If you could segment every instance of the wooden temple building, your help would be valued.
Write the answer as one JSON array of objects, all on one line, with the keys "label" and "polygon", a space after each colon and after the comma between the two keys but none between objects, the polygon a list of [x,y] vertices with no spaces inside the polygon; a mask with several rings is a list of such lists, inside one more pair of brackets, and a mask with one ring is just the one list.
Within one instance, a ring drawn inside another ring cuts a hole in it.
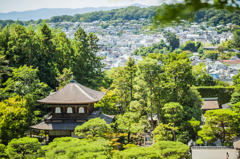
[{"label": "wooden temple building", "polygon": [[67,136],[78,137],[74,132],[76,126],[81,125],[85,122],[93,118],[99,117],[105,120],[107,124],[111,123],[114,117],[114,116],[102,114],[100,107],[99,109],[94,108],[94,103],[99,102],[104,96],[107,92],[102,92],[91,89],[82,85],[78,83],[74,80],[71,80],[68,84],[61,89],[57,91],[52,93],[45,98],[37,101],[37,102],[45,104],[51,105],[52,109],[50,113],[46,116],[44,118],[41,122],[33,126],[30,126],[30,136],[33,129],[38,130],[44,130],[45,138],[48,133],[48,141],[51,142],[54,138],[59,137],[63,137]]}]

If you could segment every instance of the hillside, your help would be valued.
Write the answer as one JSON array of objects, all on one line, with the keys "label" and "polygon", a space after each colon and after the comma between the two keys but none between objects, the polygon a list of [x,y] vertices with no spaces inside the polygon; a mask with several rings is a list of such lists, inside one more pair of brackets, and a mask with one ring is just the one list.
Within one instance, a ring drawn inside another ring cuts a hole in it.
[{"label": "hillside", "polygon": [[[134,4],[138,6],[131,6],[124,8],[113,9],[107,8],[110,10],[104,11],[94,11],[90,12],[91,9],[88,9],[89,12],[87,13],[82,14],[78,12],[78,14],[73,15],[67,14],[63,15],[65,13],[66,13],[68,9],[64,12],[63,13],[64,9],[62,9],[62,15],[56,16],[52,16],[48,15],[49,19],[43,18],[42,19],[45,19],[47,23],[52,22],[56,23],[65,21],[66,22],[88,22],[99,21],[122,20],[138,20],[141,18],[152,20],[152,18],[156,13],[157,8],[159,8],[162,6],[151,6],[145,9],[142,5],[139,7],[139,4]],[[205,22],[207,22],[208,27],[209,26],[213,26],[224,25],[230,23],[237,24],[235,25],[240,25],[240,11],[229,12],[226,10],[219,10],[212,8],[210,9],[206,9],[196,12],[194,21],[198,23]],[[33,24],[38,24],[43,20],[39,19],[27,21],[21,21],[21,19],[19,19],[19,23],[23,25],[28,25],[29,21]],[[0,20],[0,24],[2,28],[6,26],[8,23],[10,24],[14,23],[14,20]],[[40,16],[42,17],[47,16],[47,12]],[[27,16],[34,16],[29,13]]]},{"label": "hillside", "polygon": [[[113,7],[101,7],[95,8],[91,7],[79,8],[75,9],[65,8],[44,8],[36,10],[32,10],[20,12],[14,12],[4,13],[0,13],[0,20],[7,20],[7,19],[25,21],[43,19],[49,19],[54,16],[69,15],[73,16],[73,15],[77,14],[81,14],[98,11],[108,11],[114,9],[122,8],[126,8],[128,6],[117,6]],[[137,4],[133,4],[130,6],[146,7],[148,7],[140,4],[135,3]]]}]

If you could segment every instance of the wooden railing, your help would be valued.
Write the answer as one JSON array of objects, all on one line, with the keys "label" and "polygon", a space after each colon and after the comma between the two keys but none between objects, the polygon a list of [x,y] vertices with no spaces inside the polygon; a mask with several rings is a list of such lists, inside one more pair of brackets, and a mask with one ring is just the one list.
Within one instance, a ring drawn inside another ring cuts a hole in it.
[{"label": "wooden railing", "polygon": [[234,149],[234,147],[232,146],[193,146],[190,148],[195,149]]}]

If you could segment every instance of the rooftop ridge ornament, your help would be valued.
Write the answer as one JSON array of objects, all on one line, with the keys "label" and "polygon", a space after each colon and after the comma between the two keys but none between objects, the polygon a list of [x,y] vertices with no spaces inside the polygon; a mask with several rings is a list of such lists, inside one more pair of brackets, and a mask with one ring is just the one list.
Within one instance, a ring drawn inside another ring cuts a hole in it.
[{"label": "rooftop ridge ornament", "polygon": [[72,80],[70,80],[70,84],[71,83],[77,82],[74,80],[74,75],[72,73],[71,78],[72,76]]}]

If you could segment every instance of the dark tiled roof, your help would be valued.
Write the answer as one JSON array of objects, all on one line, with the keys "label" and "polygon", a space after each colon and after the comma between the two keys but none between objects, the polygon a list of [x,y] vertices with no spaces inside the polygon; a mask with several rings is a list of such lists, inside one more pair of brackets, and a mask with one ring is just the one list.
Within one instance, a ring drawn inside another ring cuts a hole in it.
[{"label": "dark tiled roof", "polygon": [[47,122],[44,121],[40,122],[40,123],[33,126],[30,126],[30,128],[42,130],[75,130],[75,127],[79,125],[81,125],[84,123],[82,122]]},{"label": "dark tiled roof", "polygon": [[222,105],[222,109],[225,109],[230,108],[232,107],[228,105],[232,102],[228,102],[230,103],[226,103]]},{"label": "dark tiled roof", "polygon": [[90,119],[94,118],[99,117],[100,113],[101,115],[102,109],[100,108],[95,108],[93,112],[88,116],[88,119]]},{"label": "dark tiled roof", "polygon": [[37,102],[41,103],[50,104],[81,104],[94,103],[99,101],[103,98],[106,93],[107,92],[102,92],[91,89],[80,84],[73,80],[61,89],[56,92],[51,94],[45,98],[37,101]]},{"label": "dark tiled roof", "polygon": [[100,116],[100,118],[105,120],[107,124],[110,124],[115,117],[115,115],[112,115],[100,114],[99,118]]},{"label": "dark tiled roof", "polygon": [[205,101],[218,101],[218,97],[212,97],[210,98],[201,98]]}]

